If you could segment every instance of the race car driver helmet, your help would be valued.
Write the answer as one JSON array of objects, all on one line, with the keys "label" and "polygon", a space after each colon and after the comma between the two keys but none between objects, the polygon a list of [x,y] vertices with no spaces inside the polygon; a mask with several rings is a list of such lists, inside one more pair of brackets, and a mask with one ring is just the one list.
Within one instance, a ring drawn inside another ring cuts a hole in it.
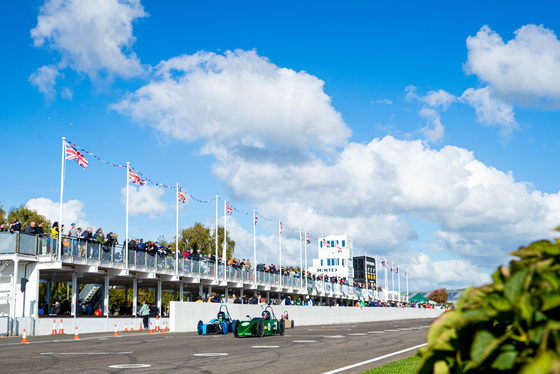
[{"label": "race car driver helmet", "polygon": [[217,314],[217,319],[221,321],[225,319],[225,313],[221,311]]},{"label": "race car driver helmet", "polygon": [[262,312],[262,318],[265,320],[270,320],[271,318],[271,313],[268,311],[266,310]]}]

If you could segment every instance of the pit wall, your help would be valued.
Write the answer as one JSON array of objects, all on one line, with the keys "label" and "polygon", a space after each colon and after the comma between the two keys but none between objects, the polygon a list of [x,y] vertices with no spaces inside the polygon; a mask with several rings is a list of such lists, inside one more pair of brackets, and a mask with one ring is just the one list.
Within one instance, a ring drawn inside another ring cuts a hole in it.
[{"label": "pit wall", "polygon": [[[294,321],[295,326],[305,326],[348,323],[367,322],[413,319],[436,318],[442,314],[444,310],[438,309],[395,308],[360,307],[338,307],[316,306],[311,307],[301,306],[279,306],[272,307],[277,318],[281,318],[281,314],[286,310],[289,315],[289,319]],[[202,320],[205,324],[217,316],[221,303],[171,302],[169,323],[171,331],[183,332],[196,331],[198,321]],[[233,319],[246,320],[247,316],[256,317],[261,315],[263,309],[260,305],[226,304]]]},{"label": "pit wall", "polygon": [[[135,331],[138,331],[142,322],[142,318],[126,317],[105,318],[101,317],[79,317],[75,318],[69,317],[52,316],[52,318],[43,317],[35,319],[34,330],[31,331],[31,335],[51,335],[54,326],[58,334],[61,327],[66,335],[75,335],[75,327],[78,327],[78,334],[87,333],[114,332],[116,324],[117,332],[122,333],[126,327],[129,331],[133,325]],[[159,325],[161,330],[163,322],[168,323],[170,318],[159,318]],[[151,316],[149,320],[152,324],[154,330],[156,326],[156,318]],[[21,335],[23,331],[17,331],[17,335]]]}]

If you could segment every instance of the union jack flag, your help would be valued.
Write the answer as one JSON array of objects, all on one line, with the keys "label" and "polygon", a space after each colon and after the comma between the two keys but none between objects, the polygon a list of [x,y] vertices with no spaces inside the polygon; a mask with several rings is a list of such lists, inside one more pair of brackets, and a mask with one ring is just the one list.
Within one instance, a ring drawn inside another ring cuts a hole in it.
[{"label": "union jack flag", "polygon": [[283,227],[282,223],[283,222],[279,221],[279,233],[282,233]]},{"label": "union jack flag", "polygon": [[408,276],[408,272],[406,270],[405,272],[405,276]]},{"label": "union jack flag", "polygon": [[381,264],[382,267],[385,267],[386,265],[386,261],[382,261]]},{"label": "union jack flag", "polygon": [[396,273],[399,273],[399,269],[397,265],[396,269]]},{"label": "union jack flag", "polygon": [[391,272],[394,272],[395,267],[394,267],[393,263],[391,267]]},{"label": "union jack flag", "polygon": [[178,191],[178,201],[184,203],[186,202],[186,198],[183,191],[180,188]]},{"label": "union jack flag", "polygon": [[65,141],[65,159],[68,160],[76,160],[78,164],[84,168],[84,170],[86,170],[88,165],[88,162],[84,155],[77,150]]},{"label": "union jack flag", "polygon": [[303,241],[303,234],[300,228],[300,241]]},{"label": "union jack flag", "polygon": [[254,224],[256,227],[257,223],[258,217],[255,215]]},{"label": "union jack flag", "polygon": [[306,240],[307,244],[311,244],[309,243],[311,242],[308,234],[306,232]]},{"label": "union jack flag", "polygon": [[226,211],[228,215],[232,215],[232,208],[226,200]]},{"label": "union jack flag", "polygon": [[329,242],[326,241],[324,237],[323,239],[323,246],[326,247],[330,247],[330,246]]},{"label": "union jack flag", "polygon": [[129,167],[129,182],[137,185],[142,186],[146,185],[146,180],[142,180],[141,178],[134,169],[131,168],[133,167]]},{"label": "union jack flag", "polygon": [[341,246],[337,246],[338,252],[339,253],[343,252],[342,251],[342,250]]}]

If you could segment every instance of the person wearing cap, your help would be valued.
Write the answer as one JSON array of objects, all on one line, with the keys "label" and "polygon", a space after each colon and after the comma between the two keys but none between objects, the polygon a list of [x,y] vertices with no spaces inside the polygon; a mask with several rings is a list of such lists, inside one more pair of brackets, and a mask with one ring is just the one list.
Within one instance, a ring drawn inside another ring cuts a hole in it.
[{"label": "person wearing cap", "polygon": [[75,223],[71,223],[71,228],[68,233],[68,235],[70,238],[70,248],[71,252],[75,257],[77,254],[77,246],[78,230],[76,227]]}]

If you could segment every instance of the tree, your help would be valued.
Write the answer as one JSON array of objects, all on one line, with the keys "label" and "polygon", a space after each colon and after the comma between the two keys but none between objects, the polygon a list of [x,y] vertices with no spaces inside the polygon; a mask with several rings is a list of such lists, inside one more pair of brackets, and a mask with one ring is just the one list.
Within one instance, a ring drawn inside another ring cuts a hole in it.
[{"label": "tree", "polygon": [[[196,222],[194,226],[181,230],[179,234],[179,249],[183,252],[186,250],[191,249],[195,252],[200,249],[201,256],[205,254],[209,256],[215,253],[215,230],[211,230],[200,223]],[[235,242],[230,237],[229,231],[227,234],[227,249],[226,247],[227,259],[234,255]],[[224,230],[222,226],[218,226],[218,243],[219,255],[221,255],[223,246],[224,238],[223,234]]]},{"label": "tree", "polygon": [[445,304],[447,301],[449,296],[449,292],[445,288],[442,288],[438,289],[432,290],[428,297],[428,299],[437,303],[438,304]]},{"label": "tree", "polygon": [[37,210],[32,210],[28,208],[22,204],[19,208],[13,207],[11,208],[8,214],[8,221],[13,222],[16,218],[20,221],[22,226],[22,230],[32,222],[34,222],[37,224],[42,221],[44,224],[43,229],[45,233],[50,232],[50,228],[51,222],[43,216],[38,214]]},{"label": "tree", "polygon": [[3,209],[3,207],[0,203],[0,224],[5,222],[4,219],[5,219],[4,217],[6,212]]}]

